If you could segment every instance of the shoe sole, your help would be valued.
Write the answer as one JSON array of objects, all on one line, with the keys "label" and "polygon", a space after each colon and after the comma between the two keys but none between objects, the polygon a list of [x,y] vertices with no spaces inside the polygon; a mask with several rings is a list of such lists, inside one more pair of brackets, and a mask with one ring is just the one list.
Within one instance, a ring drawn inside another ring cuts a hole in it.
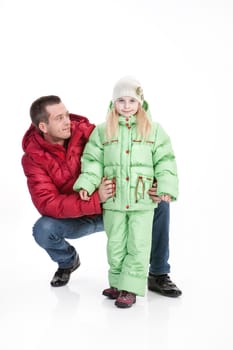
[{"label": "shoe sole", "polygon": [[173,292],[175,291],[171,292],[175,294],[173,294],[169,294],[161,290],[154,288],[148,287],[148,290],[152,291],[164,296],[174,298],[178,297],[182,295],[182,292],[175,292],[175,293]]},{"label": "shoe sole", "polygon": [[119,308],[128,308],[132,306],[132,305],[136,303],[136,299],[132,304],[129,304],[118,302],[116,300],[115,305]]},{"label": "shoe sole", "polygon": [[69,280],[65,282],[59,282],[59,284],[56,284],[51,281],[50,284],[52,287],[58,288],[66,285],[69,281]]}]

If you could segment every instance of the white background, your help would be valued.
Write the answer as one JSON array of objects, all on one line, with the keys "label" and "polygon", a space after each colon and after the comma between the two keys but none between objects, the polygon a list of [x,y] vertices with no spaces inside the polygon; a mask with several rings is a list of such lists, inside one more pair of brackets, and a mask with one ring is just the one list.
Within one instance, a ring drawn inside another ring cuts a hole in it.
[{"label": "white background", "polygon": [[[0,178],[1,182],[0,207],[1,219],[0,280],[0,347],[4,350],[28,350],[76,348],[91,349],[98,345],[102,350],[132,347],[170,349],[233,350],[233,301],[232,216],[233,180],[232,140],[233,90],[233,2],[229,0],[120,0],[116,1],[42,0],[0,0],[0,22],[1,162]],[[177,159],[180,182],[180,201],[171,205],[171,277],[183,291],[183,297],[173,300],[148,292],[145,298],[140,298],[131,310],[119,310],[101,296],[101,290],[107,286],[107,266],[105,252],[105,234],[101,233],[73,242],[80,253],[82,264],[78,272],[73,274],[69,286],[56,290],[48,285],[56,266],[35,243],[31,235],[32,225],[39,215],[31,202],[21,164],[21,140],[30,123],[29,110],[31,103],[41,95],[58,94],[71,112],[87,116],[95,124],[104,120],[114,84],[120,77],[130,74],[140,80],[154,120],[159,121],[171,137]]]}]

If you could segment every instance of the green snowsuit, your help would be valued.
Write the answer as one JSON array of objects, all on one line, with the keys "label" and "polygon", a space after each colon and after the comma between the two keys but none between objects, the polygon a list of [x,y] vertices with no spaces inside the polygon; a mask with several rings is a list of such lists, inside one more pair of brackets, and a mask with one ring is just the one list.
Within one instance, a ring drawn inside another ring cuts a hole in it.
[{"label": "green snowsuit", "polygon": [[105,130],[105,123],[97,126],[93,131],[85,147],[82,159],[82,173],[74,184],[74,190],[86,189],[90,196],[95,189],[99,187],[102,177],[105,176],[116,184],[116,193],[114,197],[107,200],[103,205],[104,226],[108,237],[107,250],[109,268],[109,285],[113,287],[143,296],[145,292],[151,245],[152,226],[155,204],[150,198],[147,192],[152,186],[154,179],[157,178],[157,195],[168,194],[176,201],[178,193],[178,178],[175,158],[169,137],[158,123],[152,123],[152,130],[146,142],[136,134],[136,116],[127,117],[119,116],[119,127],[118,136],[110,141],[106,141]]}]

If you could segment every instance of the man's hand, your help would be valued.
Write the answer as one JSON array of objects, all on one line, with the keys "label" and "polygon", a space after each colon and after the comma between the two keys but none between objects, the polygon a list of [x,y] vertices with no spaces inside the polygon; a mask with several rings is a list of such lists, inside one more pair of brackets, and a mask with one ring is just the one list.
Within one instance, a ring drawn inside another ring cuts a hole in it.
[{"label": "man's hand", "polygon": [[105,178],[104,176],[99,187],[98,191],[100,202],[103,203],[109,198],[113,197],[115,192],[114,185],[112,181],[113,180],[107,180],[106,176]]},{"label": "man's hand", "polygon": [[166,194],[164,194],[160,196],[159,196],[156,194],[157,190],[157,182],[155,181],[152,186],[153,187],[148,190],[148,193],[151,199],[155,202],[159,203],[162,202],[160,201],[171,202],[171,196]]},{"label": "man's hand", "polygon": [[166,194],[164,194],[160,196],[161,200],[167,202],[169,202],[170,204],[171,200],[171,196]]},{"label": "man's hand", "polygon": [[149,189],[148,192],[148,193],[150,197],[153,201],[153,202],[160,203],[162,199],[158,196],[157,195],[157,181],[155,181],[152,186],[153,187]]}]

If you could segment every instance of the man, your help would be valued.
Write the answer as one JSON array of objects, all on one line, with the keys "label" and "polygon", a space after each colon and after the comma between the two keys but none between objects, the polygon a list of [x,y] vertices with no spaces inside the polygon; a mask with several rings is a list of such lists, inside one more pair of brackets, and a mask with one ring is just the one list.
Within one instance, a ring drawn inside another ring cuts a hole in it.
[{"label": "man", "polygon": [[[79,238],[92,233],[104,231],[100,205],[112,196],[112,182],[104,178],[98,190],[93,193],[89,201],[82,201],[77,193],[73,191],[73,185],[81,171],[81,156],[85,145],[91,133],[95,126],[89,122],[87,118],[69,113],[59,97],[51,95],[41,97],[33,102],[30,109],[30,113],[32,124],[23,137],[22,145],[24,152],[22,163],[32,201],[41,215],[33,227],[33,235],[37,243],[46,250],[52,260],[58,263],[58,268],[51,281],[52,287],[60,287],[68,283],[71,273],[79,267],[80,259],[75,249],[66,239]],[[169,251],[169,203],[160,202],[154,216],[150,268],[148,280],[148,288],[163,295],[173,297],[178,297],[182,293],[169,278],[170,267],[168,263]],[[161,201],[156,195],[156,185],[149,192],[154,201]]]}]

